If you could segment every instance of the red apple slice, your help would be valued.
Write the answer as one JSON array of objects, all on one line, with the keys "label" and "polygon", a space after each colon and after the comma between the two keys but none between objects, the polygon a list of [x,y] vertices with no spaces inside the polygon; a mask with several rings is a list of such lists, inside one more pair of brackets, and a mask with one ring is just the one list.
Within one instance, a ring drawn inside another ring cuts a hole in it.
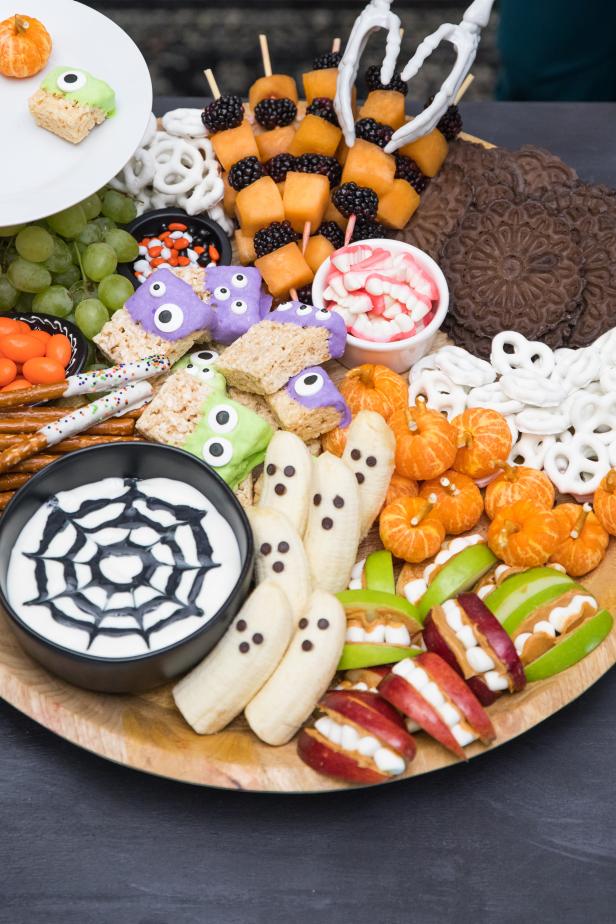
[{"label": "red apple slice", "polygon": [[411,735],[407,732],[401,719],[397,716],[392,719],[388,703],[380,705],[371,700],[374,694],[358,691],[330,691],[319,701],[319,707],[329,713],[336,713],[340,716],[349,720],[375,737],[402,756],[408,761],[412,761],[416,753],[416,744]]},{"label": "red apple slice", "polygon": [[446,696],[462,714],[468,725],[475,731],[482,742],[488,744],[492,742],[496,736],[491,720],[476,697],[469,689],[468,685],[458,673],[451,670],[449,666],[436,654],[429,651],[415,658],[415,663],[421,666]]},{"label": "red apple slice", "polygon": [[475,624],[499,659],[506,667],[512,682],[514,692],[522,690],[526,684],[526,679],[523,666],[512,640],[492,613],[478,595],[471,593],[462,593],[457,597],[457,601],[470,619]]},{"label": "red apple slice", "polygon": [[453,735],[450,728],[440,716],[434,707],[404,678],[391,672],[379,685],[379,691],[383,697],[403,713],[419,725],[428,734],[461,759],[466,760],[465,752]]},{"label": "red apple slice", "polygon": [[[430,613],[424,624],[423,640],[428,650],[440,657],[463,678],[464,675],[455,655],[437,628]],[[497,691],[491,691],[485,682],[476,676],[465,681],[468,686],[483,706],[489,706],[498,699],[501,693]]]},{"label": "red apple slice", "polygon": [[350,783],[361,783],[368,784],[379,783],[391,778],[374,768],[360,765],[353,757],[351,752],[344,752],[327,745],[313,728],[302,729],[297,742],[298,755],[306,764],[319,773]]}]

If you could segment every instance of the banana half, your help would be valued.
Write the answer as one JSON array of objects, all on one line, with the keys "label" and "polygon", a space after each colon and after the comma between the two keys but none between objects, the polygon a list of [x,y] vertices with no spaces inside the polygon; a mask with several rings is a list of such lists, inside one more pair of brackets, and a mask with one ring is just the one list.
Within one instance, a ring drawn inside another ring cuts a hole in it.
[{"label": "banana half", "polygon": [[377,517],[384,503],[395,465],[395,451],[396,443],[394,433],[381,415],[373,411],[362,410],[354,418],[348,430],[346,444],[342,459],[355,475],[358,487],[361,521],[361,538],[367,534]]},{"label": "banana half", "polygon": [[313,460],[309,450],[303,440],[293,433],[280,430],[275,433],[269,444],[264,463],[263,481],[259,505],[275,510],[285,515],[301,536],[305,532],[313,469]]},{"label": "banana half", "polygon": [[308,561],[302,540],[294,526],[284,514],[276,510],[263,506],[248,508],[247,513],[255,542],[256,558],[255,574],[257,583],[268,580],[274,582],[284,590],[291,605],[294,618],[296,623],[306,607],[312,586]]}]

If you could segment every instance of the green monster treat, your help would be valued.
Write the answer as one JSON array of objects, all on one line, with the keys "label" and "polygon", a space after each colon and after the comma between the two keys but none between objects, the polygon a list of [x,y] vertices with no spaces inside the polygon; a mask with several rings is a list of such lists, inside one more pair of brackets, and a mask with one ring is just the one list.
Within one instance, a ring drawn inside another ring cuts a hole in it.
[{"label": "green monster treat", "polygon": [[184,370],[199,381],[207,384],[212,393],[226,393],[226,382],[224,376],[215,370],[215,362],[219,355],[216,351],[204,348],[185,356],[173,365],[172,372]]},{"label": "green monster treat", "polygon": [[81,69],[60,66],[49,71],[42,82],[39,88],[29,100],[30,111],[39,126],[74,144],[80,143],[96,125],[100,124],[115,113],[116,107],[115,91],[105,82]]}]

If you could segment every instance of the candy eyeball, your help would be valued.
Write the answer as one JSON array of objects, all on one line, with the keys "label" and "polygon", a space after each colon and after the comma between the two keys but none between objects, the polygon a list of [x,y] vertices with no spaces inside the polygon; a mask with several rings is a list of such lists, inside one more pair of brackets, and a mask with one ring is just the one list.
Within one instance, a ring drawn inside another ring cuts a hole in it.
[{"label": "candy eyeball", "polygon": [[165,295],[166,291],[166,286],[163,282],[159,281],[155,281],[150,284],[149,288],[149,292],[151,296],[155,298],[159,298]]},{"label": "candy eyeball", "polygon": [[199,366],[189,362],[185,368],[189,374],[203,382],[209,382],[216,376],[215,370],[208,366]]},{"label": "candy eyeball", "polygon": [[225,404],[219,404],[212,408],[208,415],[208,425],[215,433],[229,433],[234,431],[238,424],[238,416],[237,412],[233,406]]},{"label": "candy eyeball", "polygon": [[189,356],[190,363],[197,367],[205,368],[216,362],[220,355],[216,350],[202,350],[194,352]]},{"label": "candy eyeball", "polygon": [[63,92],[73,92],[81,89],[87,84],[87,77],[82,71],[72,69],[62,72],[58,77],[56,82],[59,89]]},{"label": "candy eyeball", "polygon": [[154,323],[157,329],[166,333],[172,333],[177,330],[182,326],[184,319],[184,313],[179,305],[171,303],[165,303],[156,310],[154,317]]},{"label": "candy eyeball", "polygon": [[278,312],[285,312],[291,310],[293,306],[292,302],[288,302],[280,305],[276,308],[277,313]]},{"label": "candy eyeball", "polygon": [[246,302],[242,300],[236,300],[231,306],[232,313],[240,315],[246,313],[248,309],[248,306]]},{"label": "candy eyeball", "polygon": [[325,322],[329,320],[331,316],[330,311],[324,308],[321,308],[315,311],[315,320]]},{"label": "candy eyeball", "polygon": [[311,372],[301,376],[295,381],[294,388],[298,395],[305,397],[313,396],[323,389],[324,383],[323,376],[318,373]]},{"label": "candy eyeball", "polygon": [[214,296],[217,301],[227,301],[230,297],[231,293],[228,287],[224,286],[218,286],[214,291]]},{"label": "candy eyeball", "polygon": [[296,309],[296,315],[300,317],[308,315],[312,313],[313,309],[310,305],[302,304]]},{"label": "candy eyeball", "polygon": [[248,284],[248,277],[242,273],[238,273],[233,275],[231,282],[232,286],[239,288],[245,288]]},{"label": "candy eyeball", "polygon": [[214,437],[207,440],[204,445],[202,451],[202,456],[205,462],[215,468],[220,468],[225,466],[232,460],[234,452],[233,447],[229,440],[222,437]]}]

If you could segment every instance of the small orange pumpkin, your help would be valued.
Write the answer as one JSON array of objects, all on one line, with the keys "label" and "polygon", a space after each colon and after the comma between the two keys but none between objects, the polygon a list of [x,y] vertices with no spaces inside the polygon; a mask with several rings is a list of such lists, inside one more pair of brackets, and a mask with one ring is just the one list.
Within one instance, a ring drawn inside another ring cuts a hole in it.
[{"label": "small orange pumpkin", "polygon": [[380,537],[385,549],[389,550],[396,557],[412,563],[421,562],[437,553],[441,546],[446,534],[445,527],[440,519],[433,511],[433,504],[423,497],[399,497],[385,508],[380,515],[379,529]]},{"label": "small orange pumpkin", "polygon": [[545,564],[556,549],[567,538],[563,522],[556,514],[554,510],[547,511],[538,507],[529,499],[522,499],[498,511],[489,527],[487,537],[489,549],[511,567],[531,568]]},{"label": "small orange pumpkin", "polygon": [[451,467],[457,452],[456,430],[438,411],[427,408],[425,400],[418,397],[416,404],[410,407],[403,407],[396,411],[389,420],[389,424],[396,437],[395,467],[399,474],[412,479],[423,480],[437,477]]},{"label": "small orange pumpkin", "polygon": [[389,487],[387,492],[384,507],[390,504],[395,500],[401,497],[418,497],[419,489],[416,481],[412,479],[404,477],[397,472],[394,472],[390,481]]},{"label": "small orange pumpkin", "polygon": [[404,378],[383,365],[369,364],[364,364],[348,371],[338,387],[345,400],[353,416],[363,409],[375,411],[388,420],[395,410],[408,404],[408,385]]},{"label": "small orange pumpkin", "polygon": [[435,512],[444,524],[447,534],[456,536],[471,529],[477,524],[482,514],[484,506],[481,492],[473,480],[464,474],[449,469],[439,478],[424,482],[420,491],[420,496],[432,501]]},{"label": "small orange pumpkin", "polygon": [[341,457],[345,449],[347,437],[348,427],[343,428],[337,427],[322,436],[321,442],[323,450],[330,452],[337,457]]},{"label": "small orange pumpkin", "polygon": [[611,469],[602,480],[594,495],[594,511],[599,521],[605,530],[612,536],[616,536],[616,469]]},{"label": "small orange pumpkin", "polygon": [[554,513],[561,521],[566,537],[558,546],[550,558],[549,562],[561,564],[572,577],[579,577],[588,573],[598,566],[605,556],[609,542],[609,535],[599,521],[589,504],[579,505],[572,503],[565,503],[556,507]]},{"label": "small orange pumpkin", "polygon": [[508,458],[512,444],[512,435],[505,418],[498,412],[488,408],[467,408],[464,412],[452,420],[452,425],[456,428],[458,436],[458,451],[452,468],[475,479],[483,478],[491,474]]},{"label": "small orange pumpkin", "polygon": [[485,509],[488,516],[492,520],[497,512],[503,507],[525,498],[532,500],[536,506],[549,510],[554,506],[555,492],[553,484],[544,472],[527,466],[512,466],[504,464],[502,472],[487,486],[485,493]]},{"label": "small orange pumpkin", "polygon": [[0,23],[0,73],[7,77],[24,78],[32,76],[40,71],[46,65],[50,55],[52,46],[52,40],[46,28],[38,19],[20,14],[16,14]]}]

